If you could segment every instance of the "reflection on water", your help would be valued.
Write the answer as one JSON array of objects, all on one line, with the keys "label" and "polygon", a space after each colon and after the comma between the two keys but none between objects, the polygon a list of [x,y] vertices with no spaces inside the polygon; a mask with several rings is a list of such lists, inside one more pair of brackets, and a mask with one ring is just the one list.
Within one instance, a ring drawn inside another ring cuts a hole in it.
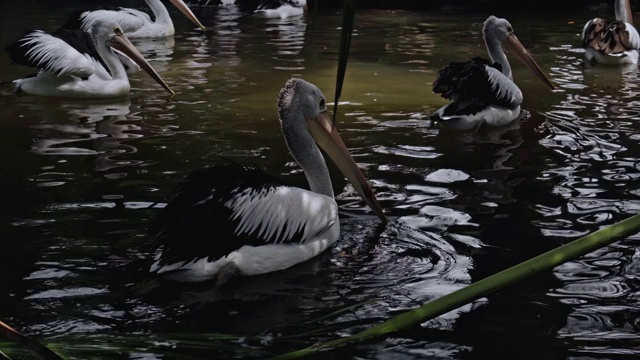
[{"label": "reflection on water", "polygon": [[[366,11],[357,14],[352,51],[337,124],[343,139],[371,182],[392,223],[382,228],[350,184],[332,171],[341,218],[341,238],[330,252],[286,271],[241,280],[224,290],[159,282],[147,278],[151,241],[144,233],[149,220],[165,203],[167,194],[188,171],[227,158],[241,164],[257,165],[295,185],[306,185],[283,142],[275,107],[277,91],[290,76],[301,76],[317,84],[330,99],[334,85],[341,17],[333,12],[319,13],[316,18],[255,19],[240,5],[196,7],[207,33],[176,20],[177,36],[162,40],[136,39],[136,45],[178,94],[170,99],[142,74],[133,74],[130,98],[96,102],[16,97],[8,87],[0,91],[0,123],[1,201],[14,207],[1,213],[0,238],[6,251],[0,251],[0,317],[34,337],[55,338],[60,350],[71,358],[107,357],[154,358],[194,357],[207,358],[247,357],[260,358],[350,334],[639,211],[640,106],[638,69],[584,66],[578,36],[582,25],[566,24],[567,15],[545,14],[545,21],[508,14],[521,39],[559,87],[554,93],[544,88],[518,63],[513,61],[514,77],[525,95],[522,120],[507,127],[467,133],[442,131],[430,125],[429,114],[447,101],[429,91],[437,70],[447,62],[485,54],[479,29],[487,14]],[[638,299],[639,237],[631,237],[493,296],[386,339],[337,350],[335,358],[472,359],[600,359],[638,355],[640,320]],[[36,17],[39,27],[58,25],[70,9],[60,8],[48,17]],[[25,70],[1,60],[0,67],[7,74]],[[6,43],[16,34],[0,34]]]},{"label": "reflection on water", "polygon": [[150,62],[156,71],[161,72],[167,71],[171,62],[175,44],[175,37],[167,37],[165,38],[152,38],[148,39],[144,38],[140,39],[133,39],[132,42],[136,47]]},{"label": "reflection on water", "polygon": [[218,56],[220,59],[217,63],[221,61],[220,66],[225,66],[229,67],[239,65],[241,59],[240,55],[239,42],[242,35],[239,26],[239,18],[242,14],[236,4],[230,4],[219,8],[215,15],[215,30],[217,34],[215,37],[216,43],[216,48],[218,48]]},{"label": "reflection on water", "polygon": [[[20,104],[41,117],[41,122],[30,126],[33,130],[33,142],[31,149],[35,154],[42,155],[71,156],[76,155],[90,155],[95,158],[95,171],[101,172],[120,167],[140,166],[146,161],[134,159],[132,155],[138,153],[136,148],[131,140],[154,136],[158,134],[169,135],[176,132],[145,123],[141,115],[131,112],[131,103],[130,99],[103,101],[93,103],[89,101],[79,102],[71,100],[63,103],[55,102],[41,102],[34,98],[28,98]],[[50,181],[39,185],[44,186],[51,185]],[[108,174],[113,178],[116,174]],[[56,182],[57,186],[64,183]],[[47,167],[48,171],[54,167]]]},{"label": "reflection on water", "polygon": [[[582,78],[570,77],[568,82],[578,82],[579,86],[571,86],[578,91],[569,94],[545,113],[548,119],[545,129],[546,136],[540,141],[541,145],[553,150],[557,157],[548,163],[539,176],[538,180],[553,183],[553,193],[566,200],[561,204],[541,202],[535,206],[542,218],[535,223],[546,236],[574,238],[587,233],[597,226],[609,224],[625,215],[637,214],[640,210],[640,201],[637,196],[640,160],[636,157],[640,149],[637,134],[640,129],[640,108],[638,104],[638,67],[614,68],[583,66],[579,60],[582,55],[567,48],[560,51],[565,74],[582,74]],[[623,355],[637,354],[637,332],[634,328],[638,313],[638,301],[631,294],[635,293],[636,275],[628,271],[637,267],[637,236],[623,242],[593,252],[581,259],[559,266],[554,273],[563,283],[548,293],[563,304],[571,305],[572,310],[568,315],[566,326],[557,333],[560,338],[584,342],[585,346],[576,349],[576,354],[595,357],[603,353]]]},{"label": "reflection on water", "polygon": [[267,34],[268,38],[268,44],[275,46],[275,51],[273,51],[273,59],[278,64],[274,69],[291,71],[302,70],[306,69],[303,65],[304,60],[300,55],[305,43],[305,38],[306,22],[304,18],[294,18],[279,19],[281,18],[265,19],[264,30]]}]

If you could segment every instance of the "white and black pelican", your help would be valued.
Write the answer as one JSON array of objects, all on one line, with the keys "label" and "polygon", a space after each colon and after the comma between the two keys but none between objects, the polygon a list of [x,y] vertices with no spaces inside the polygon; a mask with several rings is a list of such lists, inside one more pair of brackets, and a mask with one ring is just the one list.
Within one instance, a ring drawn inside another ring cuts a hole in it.
[{"label": "white and black pelican", "polygon": [[254,16],[262,18],[284,18],[303,15],[307,12],[307,4],[306,0],[262,0],[261,3],[254,12]]},{"label": "white and black pelican", "polygon": [[512,71],[504,50],[503,46],[514,53],[535,75],[553,89],[553,85],[515,35],[511,25],[506,19],[490,16],[485,20],[482,31],[485,43],[491,61],[476,57],[467,62],[451,62],[440,70],[432,86],[434,93],[439,93],[445,98],[454,101],[439,109],[431,116],[432,120],[439,122],[442,127],[462,130],[479,129],[482,125],[493,126],[503,126],[515,120],[520,115],[520,106],[523,100],[523,94],[512,79]]},{"label": "white and black pelican", "polygon": [[582,42],[585,49],[585,57],[588,62],[592,64],[611,64],[615,65],[624,64],[637,64],[639,55],[638,51],[640,48],[640,36],[632,24],[632,14],[629,2],[628,0],[615,0],[615,21],[608,23],[605,19],[599,18],[595,18],[587,22],[583,28],[582,37]]},{"label": "white and black pelican", "polygon": [[50,34],[37,30],[29,32],[5,48],[14,63],[35,67],[39,70],[37,75],[15,80],[15,91],[44,96],[84,98],[110,98],[124,96],[129,93],[130,87],[127,72],[133,73],[141,68],[169,92],[174,93],[126,37],[119,26],[115,22],[103,21],[94,23],[89,33],[78,30],[60,29]]},{"label": "white and black pelican", "polygon": [[[120,25],[123,31],[130,38],[154,38],[165,37],[174,35],[175,31],[174,26],[168,11],[160,0],[145,0],[155,17],[153,22],[149,15],[136,9],[126,8],[101,9],[92,11],[78,12],[68,19],[62,28],[73,29],[77,29],[87,31],[95,21],[114,21]],[[181,0],[170,0],[182,13],[201,29],[205,30],[205,28],[185,3]]]},{"label": "white and black pelican", "polygon": [[310,190],[287,185],[258,169],[233,165],[218,165],[195,171],[178,187],[172,199],[161,211],[149,226],[149,234],[157,240],[158,253],[149,271],[176,281],[197,282],[216,278],[218,286],[236,275],[251,276],[285,269],[314,257],[324,251],[338,239],[340,231],[338,211],[326,163],[317,145],[325,151],[379,218],[386,222],[384,213],[364,176],[357,166],[332,123],[327,111],[325,98],[319,88],[303,80],[294,78],[289,80],[279,94],[277,104],[282,131],[290,153],[303,170],[310,186]]}]

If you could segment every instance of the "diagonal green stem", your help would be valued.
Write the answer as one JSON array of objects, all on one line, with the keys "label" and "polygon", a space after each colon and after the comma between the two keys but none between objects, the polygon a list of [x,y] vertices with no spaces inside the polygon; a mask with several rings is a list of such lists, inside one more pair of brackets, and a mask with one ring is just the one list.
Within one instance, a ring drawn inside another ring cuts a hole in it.
[{"label": "diagonal green stem", "polygon": [[429,302],[419,307],[392,318],[369,329],[351,336],[319,344],[303,349],[277,356],[272,359],[292,359],[314,354],[320,350],[338,347],[354,341],[360,341],[392,333],[419,324],[455,309],[470,302],[493,293],[503,288],[521,281],[535,274],[545,271],[597,249],[608,245],[621,238],[627,237],[640,231],[640,214],[639,214],[599,230],[502,271],[456,291]]}]

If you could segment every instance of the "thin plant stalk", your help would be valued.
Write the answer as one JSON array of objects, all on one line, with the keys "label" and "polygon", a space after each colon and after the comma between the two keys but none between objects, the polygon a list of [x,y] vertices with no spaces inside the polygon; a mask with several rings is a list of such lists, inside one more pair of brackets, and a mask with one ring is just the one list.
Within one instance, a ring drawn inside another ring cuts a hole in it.
[{"label": "thin plant stalk", "polygon": [[336,85],[334,103],[333,123],[335,124],[338,109],[338,102],[340,98],[345,76],[349,53],[352,32],[355,19],[356,5],[357,0],[345,0],[343,13],[339,55],[338,62],[338,66],[336,80]]},{"label": "thin plant stalk", "polygon": [[5,323],[0,320],[0,331],[3,335],[17,344],[21,345],[25,347],[33,354],[39,359],[44,360],[62,360],[63,358],[58,355],[54,352],[45,346],[41,344],[35,340],[28,337],[22,334]]},{"label": "thin plant stalk", "polygon": [[614,224],[596,231],[583,237],[518,264],[451,293],[429,302],[415,309],[405,312],[369,329],[351,336],[322,343],[303,349],[277,356],[272,359],[295,359],[314,354],[321,350],[339,347],[349,343],[386,335],[417,325],[458,308],[473,301],[491,294],[510,285],[520,282],[538,273],[550,270],[559,265],[611,244],[621,238],[627,237],[640,231],[640,213]]}]

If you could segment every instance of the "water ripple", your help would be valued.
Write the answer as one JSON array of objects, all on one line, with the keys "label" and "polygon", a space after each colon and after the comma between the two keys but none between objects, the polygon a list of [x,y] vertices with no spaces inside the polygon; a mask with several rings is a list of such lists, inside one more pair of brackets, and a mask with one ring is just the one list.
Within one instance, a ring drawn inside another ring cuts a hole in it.
[{"label": "water ripple", "polygon": [[[354,246],[359,242],[357,234],[363,234],[353,228],[354,224],[347,223],[345,227],[345,235],[338,244],[337,252],[346,254],[334,258],[333,262],[337,265],[337,286],[344,287],[355,298],[365,300],[374,296],[382,301],[366,305],[351,314],[339,317],[334,321],[341,322],[374,317],[386,308],[395,312],[412,308],[425,301],[445,294],[460,288],[462,284],[469,281],[468,271],[470,264],[470,259],[456,251],[449,241],[458,242],[454,239],[414,230],[401,224],[390,224],[381,235],[379,243],[371,250],[367,250],[366,262],[357,259],[362,249],[362,245]],[[346,271],[352,275],[341,274]]]}]

